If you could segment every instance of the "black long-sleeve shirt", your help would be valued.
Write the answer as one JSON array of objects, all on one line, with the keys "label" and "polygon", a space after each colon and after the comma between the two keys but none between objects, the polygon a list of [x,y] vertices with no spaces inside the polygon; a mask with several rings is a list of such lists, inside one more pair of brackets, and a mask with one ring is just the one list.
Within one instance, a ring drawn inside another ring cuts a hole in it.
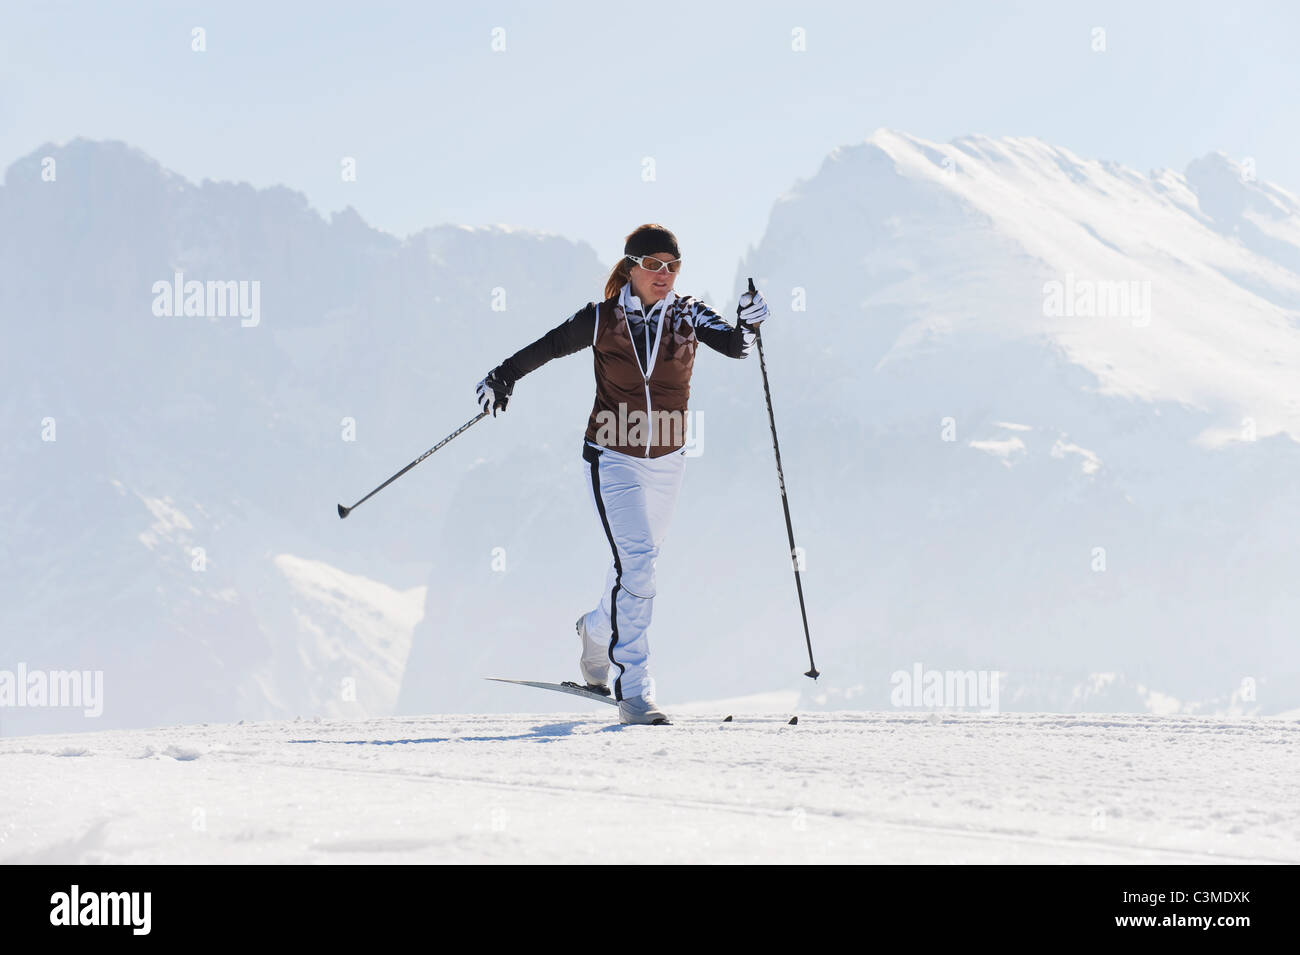
[{"label": "black long-sleeve shirt", "polygon": [[[568,319],[507,359],[495,370],[509,385],[551,360],[574,353],[592,345],[596,326],[597,303],[591,302]],[[685,309],[699,341],[728,357],[742,359],[752,351],[755,336],[753,327],[739,320],[735,326],[729,324],[707,304],[689,296],[678,296],[674,308]],[[633,337],[643,369],[647,366],[647,356],[663,302],[651,307],[649,320],[643,320],[645,333],[638,333],[633,321],[633,313],[628,313],[628,320],[634,331]]]}]

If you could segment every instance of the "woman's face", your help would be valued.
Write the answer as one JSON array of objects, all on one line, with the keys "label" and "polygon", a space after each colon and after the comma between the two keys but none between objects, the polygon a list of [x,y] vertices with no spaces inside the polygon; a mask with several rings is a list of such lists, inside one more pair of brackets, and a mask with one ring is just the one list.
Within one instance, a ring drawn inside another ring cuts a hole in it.
[{"label": "woman's face", "polygon": [[[653,273],[643,268],[640,264],[634,263],[631,268],[630,273],[633,294],[647,307],[663,299],[673,287],[677,275],[665,269]],[[666,262],[674,260],[678,257],[668,251],[648,256]]]}]

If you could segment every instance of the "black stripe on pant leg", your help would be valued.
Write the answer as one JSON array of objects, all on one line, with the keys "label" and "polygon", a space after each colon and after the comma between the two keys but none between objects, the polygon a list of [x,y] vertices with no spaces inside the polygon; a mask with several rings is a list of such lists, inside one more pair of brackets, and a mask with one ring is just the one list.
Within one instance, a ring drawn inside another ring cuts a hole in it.
[{"label": "black stripe on pant leg", "polygon": [[618,642],[617,605],[617,594],[621,588],[621,562],[601,495],[598,467],[600,452],[588,445],[584,445],[583,458],[589,462],[594,498],[601,521],[613,554],[613,559],[616,572],[615,584],[611,592],[611,614],[612,634],[607,653],[611,662],[620,669],[614,684],[615,700],[622,700],[621,678],[626,668],[613,658],[613,649]]}]

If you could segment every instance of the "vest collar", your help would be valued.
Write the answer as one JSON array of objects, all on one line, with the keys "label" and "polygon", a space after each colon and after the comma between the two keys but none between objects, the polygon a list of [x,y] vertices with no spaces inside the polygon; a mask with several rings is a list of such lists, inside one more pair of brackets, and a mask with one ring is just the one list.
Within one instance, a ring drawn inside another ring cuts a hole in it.
[{"label": "vest collar", "polygon": [[[619,303],[628,316],[637,315],[647,317],[639,297],[632,293],[630,281],[622,287],[620,292]],[[651,316],[659,308],[661,316],[665,314],[677,297],[675,291],[670,289],[664,299],[652,306],[649,311]]]}]

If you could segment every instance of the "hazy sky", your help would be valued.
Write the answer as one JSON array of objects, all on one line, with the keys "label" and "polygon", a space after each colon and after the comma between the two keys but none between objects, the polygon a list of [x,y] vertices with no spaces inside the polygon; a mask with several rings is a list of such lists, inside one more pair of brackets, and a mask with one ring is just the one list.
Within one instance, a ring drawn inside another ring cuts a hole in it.
[{"label": "hazy sky", "polygon": [[[828,151],[886,126],[941,142],[970,133],[1037,136],[1091,158],[1113,159],[1140,169],[1177,167],[1212,149],[1255,160],[1258,177],[1300,192],[1300,58],[1294,51],[1300,20],[1293,5],[1226,3],[865,4],[844,2],[267,3],[4,3],[0,36],[0,167],[48,142],[82,137],[125,140],[194,182],[207,178],[289,185],[325,214],[351,204],[373,225],[403,236],[429,225],[506,223],[586,240],[608,266],[620,254],[624,235],[643,221],[660,221],[677,232],[687,264],[677,290],[723,303],[732,298],[737,260],[763,233],[773,201],[798,179],[812,176]],[[358,182],[341,182],[340,160],[356,157]],[[206,30],[206,53],[191,50],[193,27]],[[656,180],[642,181],[643,158],[654,157]],[[795,29],[806,31],[806,52],[791,50]],[[505,51],[493,52],[493,29],[504,28]],[[1104,29],[1105,51],[1094,52],[1094,28]]]}]

